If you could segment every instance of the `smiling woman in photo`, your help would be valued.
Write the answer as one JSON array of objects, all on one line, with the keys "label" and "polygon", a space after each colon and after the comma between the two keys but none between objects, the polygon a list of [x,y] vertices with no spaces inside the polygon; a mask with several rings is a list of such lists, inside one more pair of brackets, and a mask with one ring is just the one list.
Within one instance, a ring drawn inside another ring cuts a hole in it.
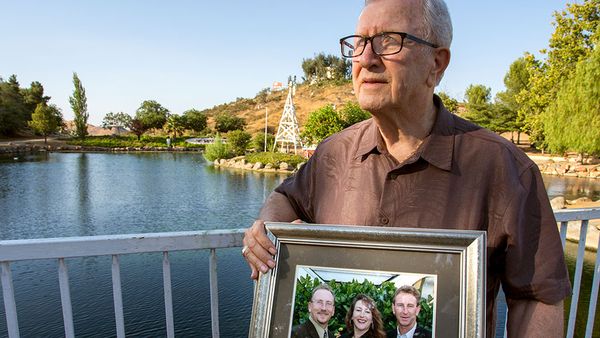
[{"label": "smiling woman in photo", "polygon": [[345,319],[346,327],[346,332],[340,337],[345,338],[357,337],[370,338],[385,338],[385,332],[383,329],[383,324],[380,313],[376,306],[374,300],[363,294],[359,294],[354,299]]}]

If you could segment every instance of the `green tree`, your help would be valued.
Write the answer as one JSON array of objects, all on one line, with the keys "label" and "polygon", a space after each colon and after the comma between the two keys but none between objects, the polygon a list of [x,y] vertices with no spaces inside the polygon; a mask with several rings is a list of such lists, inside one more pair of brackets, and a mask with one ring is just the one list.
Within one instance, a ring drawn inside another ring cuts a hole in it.
[{"label": "green tree", "polygon": [[161,129],[167,121],[169,110],[165,108],[160,104],[153,100],[145,100],[137,110],[135,118],[139,120],[144,126],[146,130],[154,128],[157,129]]},{"label": "green tree", "polygon": [[32,120],[28,122],[29,127],[33,129],[37,133],[41,134],[44,138],[44,142],[47,143],[47,136],[58,131],[63,123],[62,115],[60,111],[56,106],[52,105],[48,106],[46,103],[42,102],[37,105],[37,106],[32,116]]},{"label": "green tree", "polygon": [[315,111],[310,113],[307,121],[304,126],[304,130],[301,134],[301,137],[305,140],[307,144],[318,144],[326,138],[333,134],[338,132],[344,129],[344,122],[339,115],[331,105],[327,105]]},{"label": "green tree", "polygon": [[229,114],[224,113],[218,114],[215,118],[215,130],[219,132],[224,133],[235,130],[244,130],[246,123],[245,119]]},{"label": "green tree", "polygon": [[80,138],[84,138],[88,135],[87,127],[87,123],[89,116],[87,109],[87,99],[86,95],[85,90],[77,74],[78,73],[73,72],[73,81],[74,87],[73,96],[70,97],[69,100],[74,116],[75,131],[75,135]]},{"label": "green tree", "polygon": [[266,148],[265,145],[265,134],[263,133],[258,133],[254,135],[254,136],[251,143],[252,143],[252,148],[257,152],[263,152],[273,148],[275,137],[273,134],[267,133],[266,142]]},{"label": "green tree", "polygon": [[130,122],[128,126],[128,127],[132,133],[137,136],[138,141],[140,140],[142,135],[146,132],[148,128],[146,127],[142,121],[137,118],[133,118]]},{"label": "green tree", "polygon": [[436,94],[440,97],[445,108],[452,113],[455,114],[458,112],[458,101],[455,99],[451,97],[445,92],[444,93],[443,91]]},{"label": "green tree", "polygon": [[175,139],[176,138],[178,134],[182,135],[185,129],[186,121],[184,116],[173,114],[174,115],[169,115],[166,122],[164,126],[164,130],[168,133],[172,133]]},{"label": "green tree", "polygon": [[117,134],[119,134],[121,129],[129,128],[132,118],[131,116],[127,114],[122,112],[115,113],[109,112],[111,113],[106,114],[102,122],[102,128],[107,129],[117,128]]},{"label": "green tree", "polygon": [[246,150],[249,145],[251,140],[251,136],[249,133],[242,130],[233,130],[227,134],[227,143],[230,149],[236,157],[237,156],[244,155]]},{"label": "green tree", "polygon": [[183,115],[185,118],[186,128],[192,130],[196,132],[200,132],[204,131],[207,127],[207,118],[206,114],[202,112],[195,109],[191,109],[184,112]]},{"label": "green tree", "polygon": [[22,95],[16,75],[12,74],[6,82],[0,76],[0,134],[9,135],[13,135],[20,130],[27,126],[27,121],[30,119],[32,111],[30,111]]},{"label": "green tree", "polygon": [[342,119],[344,128],[346,128],[357,123],[365,120],[370,118],[371,114],[364,110],[362,110],[358,104],[353,102],[348,102],[343,106],[339,112],[340,118]]},{"label": "green tree", "polygon": [[517,97],[517,101],[522,105],[519,111],[520,118],[524,123],[524,129],[530,134],[530,139],[535,146],[545,148],[544,125],[541,120],[541,115],[556,98],[561,83],[572,75],[576,64],[580,61],[588,58],[600,39],[600,6],[598,0],[586,0],[581,4],[573,3],[567,5],[565,10],[554,13],[554,23],[555,29],[549,41],[549,48],[540,52],[546,55],[546,60],[537,60],[532,54],[526,54],[525,58],[530,76],[528,89],[521,92]]},{"label": "green tree", "polygon": [[320,53],[313,58],[303,59],[302,66],[305,81],[311,84],[318,84],[329,81],[349,80],[351,76],[351,62],[343,58],[333,55],[327,55],[323,53]]},{"label": "green tree", "polygon": [[576,151],[582,154],[600,155],[600,48],[596,48],[589,58],[578,63],[573,77],[563,81],[557,93],[556,99],[542,115],[542,120],[547,137],[546,141],[549,149],[555,152]]},{"label": "green tree", "polygon": [[345,105],[338,111],[331,105],[324,106],[317,110],[310,113],[301,136],[308,144],[318,144],[326,138],[354,124],[371,117],[371,114],[361,109],[358,104],[350,102]]},{"label": "green tree", "polygon": [[493,122],[493,117],[492,106],[490,101],[491,97],[491,88],[485,86],[480,84],[475,85],[471,84],[467,88],[465,92],[466,106],[466,111],[465,118],[483,127],[489,128]]},{"label": "green tree", "polygon": [[28,110],[32,115],[38,104],[43,103],[47,104],[51,97],[44,95],[44,89],[41,83],[37,81],[31,82],[30,88],[25,88],[21,89],[21,93]]},{"label": "green tree", "polygon": [[501,116],[504,117],[504,124],[507,130],[512,132],[516,131],[518,136],[517,143],[520,143],[520,133],[524,126],[524,122],[517,112],[522,109],[522,104],[517,99],[518,95],[522,92],[528,89],[530,75],[525,58],[521,57],[514,61],[510,66],[509,70],[504,78],[504,82],[506,90],[501,92],[498,92],[495,99],[496,109],[501,112]]}]

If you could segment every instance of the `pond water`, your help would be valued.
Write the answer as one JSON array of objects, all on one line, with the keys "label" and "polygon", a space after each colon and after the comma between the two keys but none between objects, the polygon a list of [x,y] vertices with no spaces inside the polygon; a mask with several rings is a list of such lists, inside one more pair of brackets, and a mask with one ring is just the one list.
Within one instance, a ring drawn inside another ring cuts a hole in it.
[{"label": "pond water", "polygon": [[[286,177],[273,174],[262,174],[215,168],[206,163],[199,153],[164,153],[109,154],[105,153],[43,153],[14,157],[0,157],[0,239],[14,239],[176,231],[244,228],[251,224],[266,197]],[[56,260],[12,264],[21,337],[64,337]],[[121,269],[126,332],[128,337],[157,337],[166,335],[162,287],[162,254],[146,254],[121,257]],[[76,337],[106,337],[115,335],[113,313],[110,257],[92,257],[68,260]],[[209,337],[211,332],[208,271],[208,252],[177,252],[171,254],[172,279],[176,336]],[[236,249],[218,250],[221,333],[222,337],[243,337],[247,335],[252,303],[253,284],[248,277],[249,269]],[[600,182],[544,177],[550,196],[563,195],[568,199],[587,196],[595,200],[600,199]],[[0,319],[0,336],[6,335],[6,320]],[[4,306],[0,303],[0,317],[4,319]]]}]

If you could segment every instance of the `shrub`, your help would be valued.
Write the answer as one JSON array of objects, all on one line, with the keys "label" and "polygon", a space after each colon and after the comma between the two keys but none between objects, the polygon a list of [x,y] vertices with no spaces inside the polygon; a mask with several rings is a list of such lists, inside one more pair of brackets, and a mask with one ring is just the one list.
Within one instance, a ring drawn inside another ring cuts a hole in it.
[{"label": "shrub", "polygon": [[246,150],[247,149],[251,139],[251,135],[247,132],[240,130],[235,130],[227,133],[227,141],[228,145],[234,156],[244,155]]},{"label": "shrub", "polygon": [[204,156],[207,160],[211,162],[217,159],[225,159],[233,157],[232,153],[227,145],[223,143],[222,139],[217,135],[213,144],[207,145],[205,149]]},{"label": "shrub", "polygon": [[[252,142],[252,147],[255,151],[260,152],[264,152],[265,146],[264,148],[265,142],[265,134],[263,133],[258,133],[254,135]],[[272,150],[275,138],[276,137],[272,134],[267,133],[267,148],[266,146],[267,151]]]}]

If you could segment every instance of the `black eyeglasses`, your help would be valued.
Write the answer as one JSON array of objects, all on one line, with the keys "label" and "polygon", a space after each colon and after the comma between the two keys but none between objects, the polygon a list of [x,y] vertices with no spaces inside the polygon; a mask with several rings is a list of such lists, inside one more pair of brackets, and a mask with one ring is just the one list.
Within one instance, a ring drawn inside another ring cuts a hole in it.
[{"label": "black eyeglasses", "polygon": [[405,38],[437,49],[439,46],[404,32],[383,32],[372,36],[371,37],[358,35],[352,35],[344,37],[340,39],[341,51],[343,57],[350,58],[357,57],[363,54],[367,44],[367,42],[371,41],[371,48],[374,53],[379,56],[384,56],[398,53],[402,50]]}]

